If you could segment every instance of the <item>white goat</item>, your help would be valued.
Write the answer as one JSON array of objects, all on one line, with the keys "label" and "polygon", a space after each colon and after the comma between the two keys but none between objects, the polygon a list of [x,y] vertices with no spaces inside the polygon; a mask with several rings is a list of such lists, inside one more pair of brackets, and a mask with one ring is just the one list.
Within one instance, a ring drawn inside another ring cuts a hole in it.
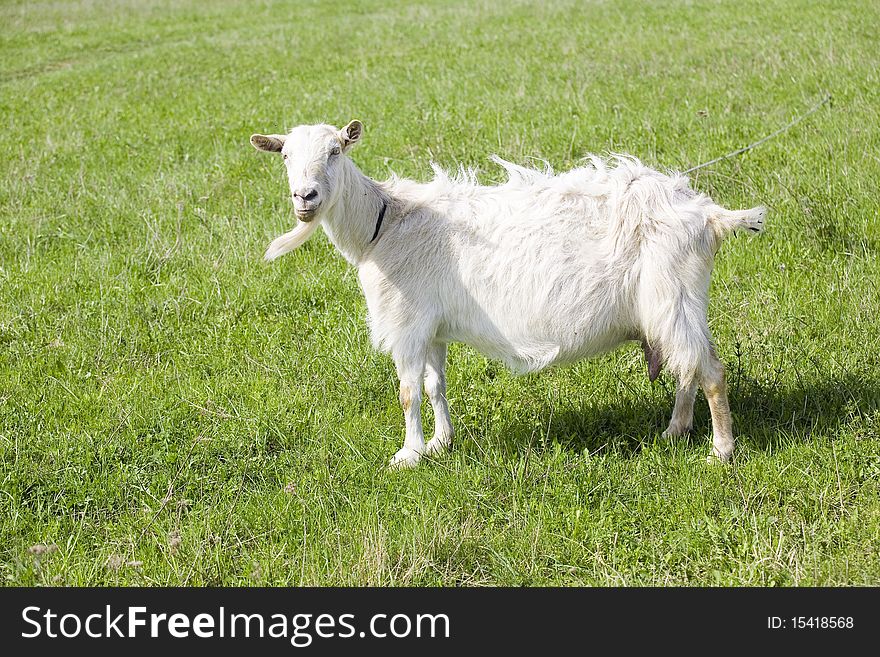
[{"label": "white goat", "polygon": [[[400,399],[407,423],[404,444],[391,460],[391,467],[407,467],[450,446],[453,433],[446,398],[445,363],[448,343],[459,340],[523,373],[596,355],[631,340],[642,341],[652,382],[664,364],[678,379],[674,410],[664,436],[678,436],[691,430],[697,384],[703,388],[712,413],[714,457],[726,462],[732,455],[734,443],[723,367],[714,351],[707,323],[708,292],[714,255],[725,236],[735,229],[762,230],[765,208],[730,212],[690,189],[685,175],[668,176],[648,168],[634,158],[619,156],[613,169],[594,155],[587,166],[556,175],[526,168],[492,157],[508,172],[508,182],[497,186],[479,186],[471,170],[450,177],[435,165],[435,179],[426,185],[394,177],[383,183],[370,180],[344,154],[362,135],[362,124],[354,120],[341,130],[328,125],[299,126],[286,135],[253,135],[250,142],[258,149],[283,154],[298,226],[273,241],[264,256],[270,261],[302,245],[320,224],[341,254],[357,269],[368,307],[373,344],[392,354],[400,381]],[[422,381],[435,413],[435,433],[425,445],[420,411]]]}]

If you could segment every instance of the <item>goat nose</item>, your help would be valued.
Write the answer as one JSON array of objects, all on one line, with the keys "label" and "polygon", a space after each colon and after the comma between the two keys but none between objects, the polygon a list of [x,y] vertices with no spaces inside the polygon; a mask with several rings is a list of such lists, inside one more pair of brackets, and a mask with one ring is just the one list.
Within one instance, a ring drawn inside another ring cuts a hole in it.
[{"label": "goat nose", "polygon": [[310,189],[305,189],[297,190],[293,195],[307,201],[312,200],[317,197],[318,193],[316,189],[312,188]]}]

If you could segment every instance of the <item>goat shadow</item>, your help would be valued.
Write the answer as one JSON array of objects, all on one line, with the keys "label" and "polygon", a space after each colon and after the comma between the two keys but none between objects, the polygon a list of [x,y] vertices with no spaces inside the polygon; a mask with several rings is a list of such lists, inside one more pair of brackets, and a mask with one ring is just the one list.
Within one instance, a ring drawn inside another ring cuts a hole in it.
[{"label": "goat shadow", "polygon": [[[880,379],[861,377],[848,373],[803,385],[790,385],[762,382],[729,372],[729,397],[737,440],[761,451],[773,450],[784,436],[796,435],[809,441],[813,435],[832,435],[880,409]],[[667,394],[663,396],[619,398],[594,405],[559,409],[546,406],[534,421],[515,420],[489,439],[517,452],[543,452],[559,444],[566,451],[597,453],[612,450],[628,458],[636,457],[644,445],[653,442],[667,426],[674,404],[674,382],[665,375]],[[677,438],[696,446],[711,447],[711,417],[703,395],[699,393],[695,404],[694,429],[687,438]]]}]

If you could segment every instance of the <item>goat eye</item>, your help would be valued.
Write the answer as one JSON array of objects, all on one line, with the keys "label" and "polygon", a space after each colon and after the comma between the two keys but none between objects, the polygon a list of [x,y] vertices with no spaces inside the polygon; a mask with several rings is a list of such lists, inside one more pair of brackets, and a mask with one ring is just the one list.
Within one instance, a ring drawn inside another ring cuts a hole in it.
[{"label": "goat eye", "polygon": [[283,154],[283,160],[287,160],[288,158],[288,154],[284,153],[286,154]]},{"label": "goat eye", "polygon": [[331,149],[331,156],[334,156],[340,154],[341,151],[339,147],[337,146]]}]

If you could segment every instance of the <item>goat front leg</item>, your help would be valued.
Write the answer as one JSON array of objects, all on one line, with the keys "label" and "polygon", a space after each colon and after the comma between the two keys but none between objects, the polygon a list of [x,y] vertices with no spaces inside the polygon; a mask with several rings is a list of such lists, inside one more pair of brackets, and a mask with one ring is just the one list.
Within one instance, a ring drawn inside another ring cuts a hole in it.
[{"label": "goat front leg", "polygon": [[428,347],[427,354],[424,381],[425,390],[432,405],[435,422],[434,437],[428,442],[425,454],[430,455],[439,454],[447,449],[451,444],[454,433],[449,413],[446,390],[445,366],[447,351],[447,346],[442,343],[434,343]]},{"label": "goat front leg", "polygon": [[389,467],[393,469],[410,468],[418,464],[426,450],[423,432],[421,414],[421,385],[425,370],[426,346],[410,344],[400,349],[395,349],[393,355],[400,383],[399,392],[399,399],[404,412],[406,428],[404,446],[392,457]]}]

